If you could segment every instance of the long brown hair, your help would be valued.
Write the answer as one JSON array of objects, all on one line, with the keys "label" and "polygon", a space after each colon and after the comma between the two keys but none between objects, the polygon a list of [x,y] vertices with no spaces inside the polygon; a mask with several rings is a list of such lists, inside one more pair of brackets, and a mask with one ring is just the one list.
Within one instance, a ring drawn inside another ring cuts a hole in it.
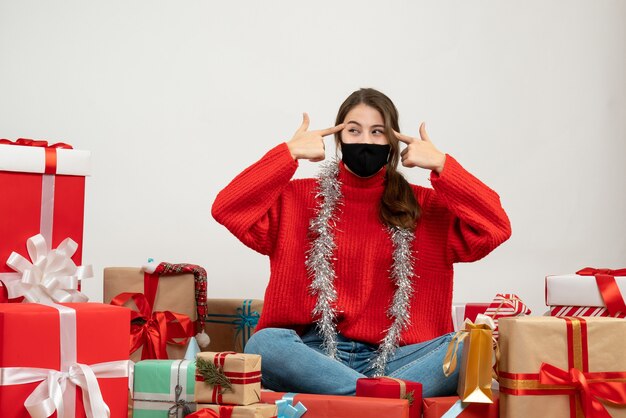
[{"label": "long brown hair", "polygon": [[[400,154],[399,141],[392,131],[400,132],[397,109],[391,100],[384,94],[372,88],[361,88],[350,95],[342,104],[339,109],[336,120],[336,125],[344,122],[345,118],[351,109],[360,104],[364,104],[379,111],[384,121],[384,134],[391,147],[390,155],[387,164],[385,188],[380,204],[379,215],[381,222],[386,225],[413,229],[421,213],[421,209],[408,182],[397,170]],[[335,134],[336,145],[340,147],[341,131]]]}]

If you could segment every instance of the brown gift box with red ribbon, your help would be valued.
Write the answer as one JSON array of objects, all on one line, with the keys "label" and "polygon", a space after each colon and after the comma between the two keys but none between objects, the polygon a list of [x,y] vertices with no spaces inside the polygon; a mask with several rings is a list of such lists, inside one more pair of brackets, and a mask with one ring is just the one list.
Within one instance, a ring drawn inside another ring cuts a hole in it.
[{"label": "brown gift box with red ribbon", "polygon": [[[276,417],[277,412],[277,408],[275,404],[260,403],[257,403],[245,406],[233,406],[209,404],[197,404],[197,410],[196,415],[202,418],[202,409],[207,409],[216,412],[218,418],[271,418]],[[206,414],[210,416],[216,416],[211,414],[212,415]]]},{"label": "brown gift box with red ribbon", "polygon": [[500,319],[500,345],[501,355],[499,363],[500,401],[500,415],[511,418],[546,417],[595,418],[626,417],[626,351],[623,346],[626,341],[626,320],[613,318],[551,317],[516,317]]},{"label": "brown gift box with red ribbon", "polygon": [[373,378],[361,378],[357,380],[356,392],[356,396],[384,398],[407,399],[409,402],[409,418],[420,418],[422,413],[422,383],[404,380],[388,377],[375,377]]},{"label": "brown gift box with red ribbon", "polygon": [[[185,333],[187,338],[193,336],[195,332],[193,323],[197,318],[197,311],[195,299],[195,281],[194,274],[162,275],[146,273],[140,268],[114,267],[104,268],[104,303],[110,303],[115,298],[119,296],[118,303],[136,310],[133,316],[133,326],[131,330],[133,339],[131,343],[131,360],[136,362],[142,359],[183,359],[186,349]],[[180,315],[188,320],[179,321]],[[137,294],[144,296],[131,296]]]},{"label": "brown gift box with red ribbon", "polygon": [[202,352],[197,355],[196,362],[196,375],[195,398],[196,402],[201,403],[236,405],[248,405],[260,402],[261,376],[261,356],[252,354],[245,354],[230,352]]}]

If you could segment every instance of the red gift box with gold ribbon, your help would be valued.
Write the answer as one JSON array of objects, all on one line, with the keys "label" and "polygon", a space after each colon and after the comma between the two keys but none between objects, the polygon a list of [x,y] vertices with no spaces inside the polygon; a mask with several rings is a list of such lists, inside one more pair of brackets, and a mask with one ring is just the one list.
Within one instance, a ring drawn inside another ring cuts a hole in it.
[{"label": "red gift box with gold ribbon", "polygon": [[373,378],[361,378],[357,380],[356,392],[356,396],[399,399],[407,399],[409,402],[409,418],[420,418],[422,411],[422,383],[409,381],[388,377],[375,377]]},{"label": "red gift box with gold ribbon", "polygon": [[[82,260],[85,178],[90,172],[90,155],[88,151],[75,150],[69,145],[63,143],[49,144],[45,141],[22,139],[15,141],[0,139],[0,191],[3,197],[0,208],[0,281],[17,280],[20,276],[4,263],[12,252],[27,254],[27,239],[40,233],[44,236],[49,249],[58,247],[66,238],[70,238],[79,245],[72,257],[74,263],[79,266]],[[0,297],[13,297],[2,290]]]},{"label": "red gift box with gold ribbon", "polygon": [[503,318],[500,322],[500,355],[499,368],[500,396],[500,414],[512,418],[545,417],[595,418],[626,417],[626,351],[623,346],[626,339],[626,320],[613,318],[551,317],[524,317],[520,318]]}]

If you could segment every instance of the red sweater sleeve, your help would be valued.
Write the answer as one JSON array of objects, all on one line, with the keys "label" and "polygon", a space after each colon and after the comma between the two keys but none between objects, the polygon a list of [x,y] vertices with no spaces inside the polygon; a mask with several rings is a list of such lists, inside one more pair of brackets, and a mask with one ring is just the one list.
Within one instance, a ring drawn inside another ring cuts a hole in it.
[{"label": "red sweater sleeve", "polygon": [[233,234],[246,245],[262,254],[269,255],[272,251],[276,240],[281,193],[287,187],[299,164],[291,156],[286,143],[282,143],[269,151],[258,161],[246,169],[232,180],[217,196],[212,206],[212,215],[216,221],[223,225]]},{"label": "red sweater sleeve", "polygon": [[439,174],[433,171],[430,178],[433,187],[436,193],[434,198],[440,200],[452,214],[448,232],[447,258],[450,263],[459,262],[471,262],[482,258],[510,237],[511,233],[511,228],[509,219],[501,205],[498,194],[468,172],[450,155],[446,155],[446,159],[443,171]]}]

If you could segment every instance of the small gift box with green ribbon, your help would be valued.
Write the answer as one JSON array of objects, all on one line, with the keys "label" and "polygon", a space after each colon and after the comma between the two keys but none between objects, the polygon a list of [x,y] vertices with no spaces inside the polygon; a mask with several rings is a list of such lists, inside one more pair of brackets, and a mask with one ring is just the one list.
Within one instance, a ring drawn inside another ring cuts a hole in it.
[{"label": "small gift box with green ribbon", "polygon": [[134,371],[133,410],[133,418],[182,418],[196,410],[194,399],[195,375],[195,362],[187,360],[146,360],[136,363]]},{"label": "small gift box with green ribbon", "polygon": [[209,346],[205,350],[214,352],[227,351],[243,352],[246,344],[248,340],[254,332],[260,317],[263,306],[263,301],[256,299],[207,299],[207,312],[205,327],[205,332],[210,336],[211,340]]}]

